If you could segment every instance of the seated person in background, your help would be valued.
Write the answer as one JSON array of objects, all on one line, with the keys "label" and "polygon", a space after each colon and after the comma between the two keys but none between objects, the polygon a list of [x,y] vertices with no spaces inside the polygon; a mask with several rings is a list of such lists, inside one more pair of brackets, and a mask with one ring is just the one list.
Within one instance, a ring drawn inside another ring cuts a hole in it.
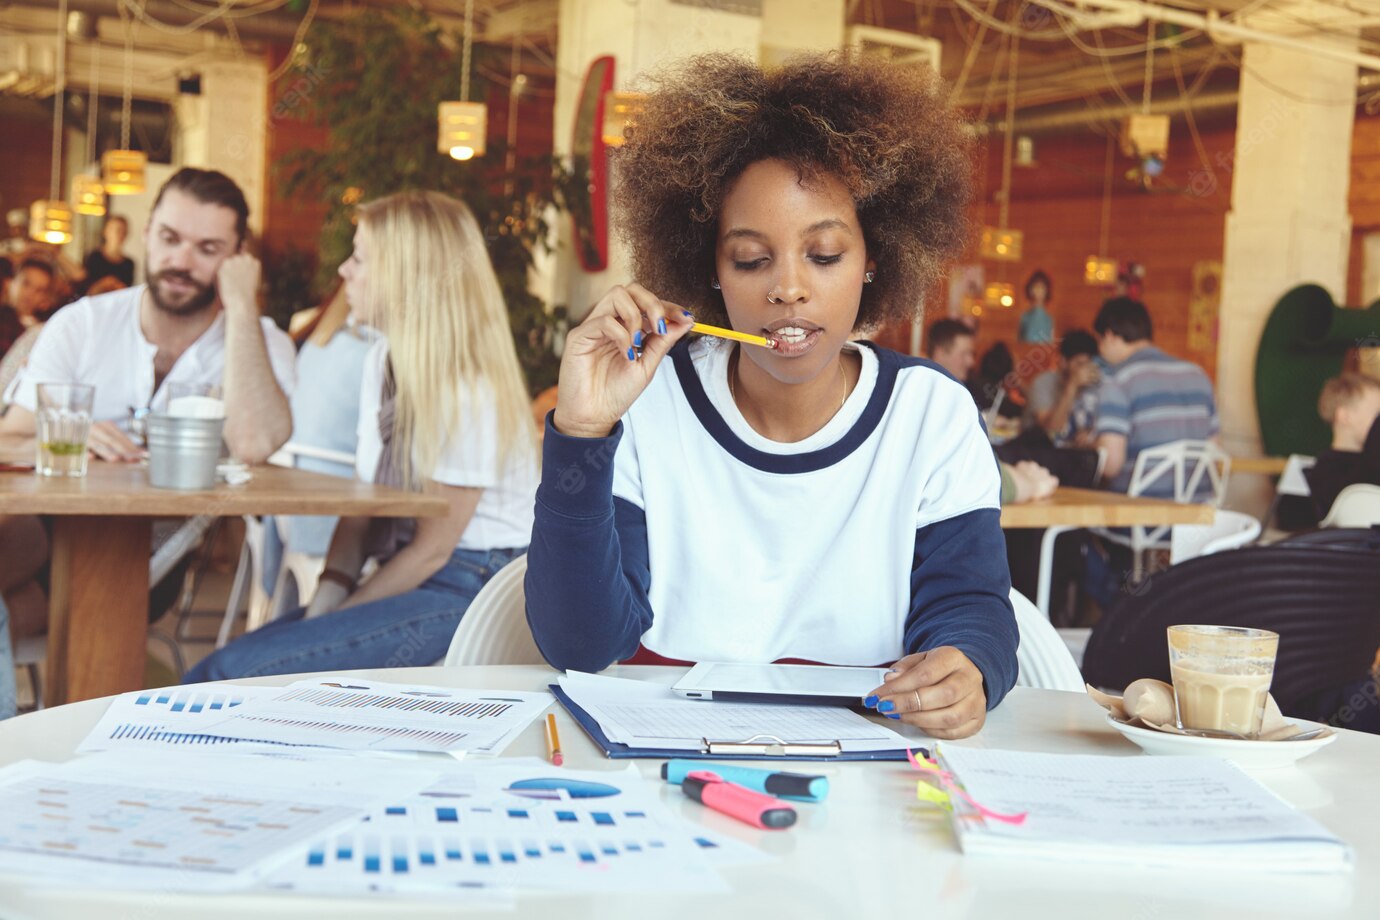
[{"label": "seated person in background", "polygon": [[1001,480],[1001,501],[1003,505],[1025,503],[1049,497],[1059,485],[1059,480],[1048,469],[1033,461],[1025,460],[1012,464],[1002,462],[1000,466]]},{"label": "seated person in background", "polygon": [[[327,305],[317,311],[297,356],[298,383],[291,397],[293,423],[292,446],[323,449],[353,457],[357,453],[360,401],[359,385],[371,347],[378,337],[374,330],[352,321],[348,299],[343,285]],[[279,516],[265,519],[264,550],[261,566],[264,592],[272,594],[284,550],[322,557],[327,553],[338,519],[330,516]],[[355,465],[303,454],[293,459],[297,468],[345,478],[355,478]]]},{"label": "seated person in background", "polygon": [[[145,453],[121,427],[134,407],[165,408],[169,382],[215,384],[223,389],[226,414],[224,438],[233,455],[250,463],[261,462],[286,441],[292,427],[287,397],[294,383],[294,352],[288,336],[258,313],[259,262],[243,250],[248,208],[240,189],[224,174],[188,168],[173,175],[158,193],[145,233],[149,284],[84,299],[61,310],[48,321],[8,395],[12,400],[0,422],[0,457],[33,460],[37,382],[88,383],[96,388],[89,448],[99,459],[136,462]],[[37,517],[0,515],[0,548],[21,547],[21,556],[0,555],[0,585],[34,596],[28,587],[46,559],[46,537]],[[23,606],[7,593],[15,620],[26,625],[23,635],[42,627],[44,607]]]},{"label": "seated person in background", "polygon": [[[1017,642],[999,515],[1000,474],[971,397],[937,365],[849,339],[860,328],[908,319],[964,243],[972,147],[933,75],[876,61],[804,56],[772,71],[728,55],[705,55],[664,73],[620,157],[619,205],[640,283],[612,289],[565,341],[556,408],[549,418],[526,583],[527,614],[537,645],[554,667],[596,671],[627,658],[766,663],[788,658],[852,665],[896,664],[867,703],[940,738],[967,737],[1015,683]],[[748,346],[717,338],[685,339],[694,318],[769,338],[775,348]]]},{"label": "seated person in background", "polygon": [[[339,269],[352,310],[384,336],[370,348],[360,386],[358,475],[369,482],[436,493],[450,505],[447,515],[400,522],[390,519],[344,518],[337,524],[318,589],[308,608],[293,611],[217,651],[186,674],[185,682],[322,670],[429,665],[443,658],[470,602],[497,571],[527,549],[537,477],[537,454],[525,387],[501,291],[486,250],[483,234],[467,206],[435,191],[392,195],[360,207],[353,254]],[[363,564],[372,555],[382,564],[367,581],[357,584]]]},{"label": "seated person in background", "polygon": [[1059,369],[1046,371],[1035,378],[1029,388],[1024,419],[1027,428],[1037,428],[1045,432],[1056,447],[1088,447],[1093,445],[1093,428],[1097,404],[1096,396],[1100,375],[1096,362],[1099,350],[1097,339],[1085,331],[1078,329],[1065,336],[1059,345],[1060,356]]},{"label": "seated person in background", "polygon": [[4,356],[26,330],[42,323],[42,316],[50,307],[55,284],[54,270],[48,263],[36,258],[28,258],[23,261],[8,286],[8,299],[0,305],[0,357]]},{"label": "seated person in background", "polygon": [[6,719],[16,714],[16,698],[15,675],[8,612],[3,597],[0,597],[0,720]]},{"label": "seated person in background", "polygon": [[1346,373],[1326,381],[1319,399],[1318,412],[1333,428],[1332,447],[1319,455],[1314,466],[1304,472],[1318,521],[1326,517],[1338,495],[1346,486],[1358,483],[1380,484],[1380,380],[1357,373]]},{"label": "seated person in background", "polygon": [[957,319],[946,318],[938,320],[930,326],[925,343],[925,353],[933,362],[941,367],[959,382],[965,384],[976,362],[975,335],[971,328]]},{"label": "seated person in background", "polygon": [[[1152,344],[1152,322],[1145,305],[1124,296],[1105,301],[1094,322],[1101,357],[1109,366],[1098,389],[1094,444],[1107,452],[1102,478],[1111,491],[1127,491],[1137,455],[1143,450],[1184,439],[1207,441],[1218,433],[1219,425],[1211,381],[1199,366],[1170,356]],[[1156,479],[1145,494],[1160,497],[1173,496],[1173,477],[1165,476]]]},{"label": "seated person in background", "polygon": [[98,293],[92,287],[106,278],[114,278],[119,281],[121,287],[131,287],[134,282],[134,262],[124,253],[123,248],[128,235],[128,222],[123,216],[111,214],[106,217],[102,227],[102,246],[89,252],[83,263],[84,276],[82,280],[86,294]]}]

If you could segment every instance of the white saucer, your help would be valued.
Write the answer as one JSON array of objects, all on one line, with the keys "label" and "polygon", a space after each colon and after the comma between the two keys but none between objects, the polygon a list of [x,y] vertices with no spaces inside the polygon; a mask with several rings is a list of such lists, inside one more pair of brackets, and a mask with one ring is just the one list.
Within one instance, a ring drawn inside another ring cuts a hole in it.
[{"label": "white saucer", "polygon": [[[1209,738],[1162,732],[1120,722],[1108,713],[1107,722],[1125,737],[1152,755],[1180,755],[1215,756],[1230,760],[1245,769],[1271,769],[1287,766],[1335,741],[1338,736],[1335,731],[1331,734],[1301,741],[1275,742]],[[1301,731],[1325,726],[1304,720],[1290,720],[1298,725]]]}]

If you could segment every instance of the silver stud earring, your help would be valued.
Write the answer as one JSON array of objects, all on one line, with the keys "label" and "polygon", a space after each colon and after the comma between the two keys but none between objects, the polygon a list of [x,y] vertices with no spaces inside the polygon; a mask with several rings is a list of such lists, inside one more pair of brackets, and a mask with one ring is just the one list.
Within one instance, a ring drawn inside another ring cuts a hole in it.
[{"label": "silver stud earring", "polygon": [[875,271],[866,271],[864,277],[865,283],[870,283],[874,281],[875,275]]},{"label": "silver stud earring", "polygon": [[715,290],[720,290],[721,288],[720,282],[716,279],[712,279],[710,283],[711,288]]}]

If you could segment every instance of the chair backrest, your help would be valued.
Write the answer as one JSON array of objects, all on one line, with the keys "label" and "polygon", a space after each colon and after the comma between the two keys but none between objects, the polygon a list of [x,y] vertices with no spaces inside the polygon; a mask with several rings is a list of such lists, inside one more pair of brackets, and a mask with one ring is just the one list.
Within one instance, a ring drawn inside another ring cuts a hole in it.
[{"label": "chair backrest", "polygon": [[1009,597],[1015,611],[1020,638],[1017,654],[1019,671],[1016,686],[1083,692],[1084,688],[1082,677],[1066,643],[1046,616],[1029,600],[1013,588]]},{"label": "chair backrest", "polygon": [[1254,541],[1261,533],[1261,524],[1254,516],[1240,512],[1217,509],[1213,525],[1177,525],[1172,529],[1170,565],[1222,551],[1239,548]]},{"label": "chair backrest", "polygon": [[1380,485],[1360,483],[1347,486],[1339,493],[1327,515],[1320,525],[1325,528],[1361,528],[1380,524]]},{"label": "chair backrest", "polygon": [[1092,685],[1119,690],[1137,678],[1170,679],[1165,628],[1174,624],[1193,623],[1261,628],[1276,631],[1281,636],[1271,692],[1286,715],[1326,720],[1332,713],[1321,711],[1314,698],[1368,672],[1380,639],[1380,551],[1356,547],[1291,542],[1243,549],[1190,560],[1151,577],[1141,595],[1128,595],[1102,615],[1089,639],[1081,669]]},{"label": "chair backrest", "polygon": [[1211,492],[1208,502],[1219,508],[1225,495],[1231,462],[1231,457],[1215,445],[1206,441],[1184,439],[1145,449],[1137,455],[1128,489],[1128,495],[1139,496],[1150,490],[1160,488],[1165,476],[1171,477],[1173,487],[1172,500],[1179,503],[1199,502],[1200,491],[1206,486]]},{"label": "chair backrest", "polygon": [[527,565],[526,554],[514,559],[493,576],[474,599],[462,617],[444,661],[444,666],[515,664],[544,664],[544,660],[533,639],[526,619],[524,581]]}]

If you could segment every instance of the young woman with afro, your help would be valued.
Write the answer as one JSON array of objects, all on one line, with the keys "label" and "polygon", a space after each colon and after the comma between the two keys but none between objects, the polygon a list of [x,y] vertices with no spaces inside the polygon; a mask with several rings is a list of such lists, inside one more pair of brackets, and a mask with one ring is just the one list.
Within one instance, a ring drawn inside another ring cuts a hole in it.
[{"label": "young woman with afro", "polygon": [[[566,340],[555,411],[548,418],[526,584],[528,618],[540,650],[555,667],[597,672],[617,660],[767,662],[789,659],[848,665],[895,664],[867,704],[943,739],[971,736],[1016,681],[1018,640],[999,516],[999,470],[968,391],[938,367],[853,338],[890,320],[909,320],[968,236],[965,213],[970,196],[969,140],[938,79],[896,67],[833,56],[804,58],[772,71],[727,55],[693,57],[661,77],[616,164],[615,202],[639,282],[611,289]],[[696,320],[766,337],[771,349],[687,333]]]}]

